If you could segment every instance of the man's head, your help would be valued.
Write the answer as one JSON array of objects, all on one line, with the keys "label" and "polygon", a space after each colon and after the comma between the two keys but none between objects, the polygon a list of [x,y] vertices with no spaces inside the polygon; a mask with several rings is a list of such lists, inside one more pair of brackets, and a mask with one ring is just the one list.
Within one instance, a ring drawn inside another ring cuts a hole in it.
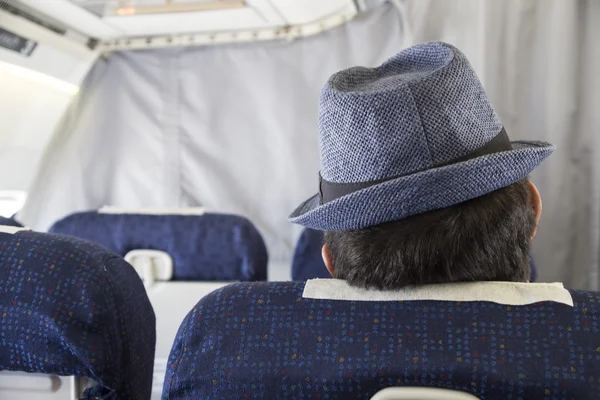
[{"label": "man's head", "polygon": [[322,252],[324,261],[332,276],[345,280],[355,286],[375,287],[381,289],[395,289],[410,285],[470,281],[529,281],[529,254],[531,240],[535,234],[541,211],[541,199],[535,186],[526,179],[509,186],[471,200],[449,207],[412,216],[405,219],[353,231],[327,231]]},{"label": "man's head", "polygon": [[322,89],[319,106],[319,139],[321,167],[318,193],[301,204],[289,217],[291,222],[326,232],[323,253],[326,264],[336,277],[345,279],[356,285],[395,288],[411,284],[482,280],[528,281],[528,254],[541,209],[538,191],[525,178],[555,150],[551,144],[537,141],[511,141],[466,56],[455,47],[445,43],[424,43],[401,51],[377,68],[354,67],[334,74]]}]

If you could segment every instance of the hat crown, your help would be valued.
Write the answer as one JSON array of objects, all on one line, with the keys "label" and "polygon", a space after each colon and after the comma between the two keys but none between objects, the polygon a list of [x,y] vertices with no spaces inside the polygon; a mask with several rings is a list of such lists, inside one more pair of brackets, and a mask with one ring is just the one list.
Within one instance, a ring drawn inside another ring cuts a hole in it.
[{"label": "hat crown", "polygon": [[502,125],[492,107],[477,76],[465,56],[457,49],[445,43],[425,43],[402,51],[377,68],[355,67],[333,74],[321,92],[319,116],[319,134],[321,157],[321,176],[329,182],[350,183],[387,179],[433,168],[470,153],[486,144],[501,131]]}]

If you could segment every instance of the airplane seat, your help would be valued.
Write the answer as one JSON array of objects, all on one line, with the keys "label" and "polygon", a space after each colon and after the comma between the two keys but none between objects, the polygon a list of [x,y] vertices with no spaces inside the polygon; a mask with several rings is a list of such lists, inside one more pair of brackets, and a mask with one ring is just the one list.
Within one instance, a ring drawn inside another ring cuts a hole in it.
[{"label": "airplane seat", "polygon": [[[309,279],[322,278],[332,278],[327,270],[321,256],[321,249],[323,245],[323,232],[321,231],[305,228],[302,232],[298,240],[294,253],[292,263],[292,281],[304,281]],[[531,269],[530,282],[537,282],[537,268],[532,255],[530,255],[530,267]]]},{"label": "airplane seat", "polygon": [[[561,284],[493,282],[477,282],[429,285],[394,291],[377,291],[349,286],[344,280],[318,279],[304,282],[271,282],[237,283],[219,289],[201,299],[188,314],[180,327],[169,358],[163,393],[164,400],[199,398],[319,398],[370,399],[385,388],[433,388],[453,390],[484,399],[538,399],[561,398],[593,399],[600,391],[600,293],[564,289]],[[379,399],[393,399],[380,394]]]},{"label": "airplane seat", "polygon": [[200,297],[231,282],[267,280],[267,253],[265,244],[259,232],[249,220],[241,216],[206,213],[201,209],[157,210],[122,210],[107,208],[98,211],[73,214],[55,223],[50,231],[81,237],[98,243],[122,256],[133,265],[143,279],[149,297],[157,317],[157,340],[152,399],[160,399],[168,356],[178,328],[187,313]]},{"label": "airplane seat", "polygon": [[13,218],[9,218],[1,216],[0,217],[0,226],[22,227],[24,226]]},{"label": "airplane seat", "polygon": [[121,258],[94,244],[74,238],[35,232],[22,228],[1,226],[0,234],[0,400],[39,399],[49,400],[80,399],[133,399],[146,400],[150,395],[155,342],[155,316],[141,280],[132,267]]},{"label": "airplane seat", "polygon": [[[95,242],[123,257],[132,250],[140,249],[157,250],[167,252],[174,260],[173,281],[204,281],[229,280],[254,281],[267,279],[267,251],[263,238],[254,225],[248,219],[237,215],[206,213],[199,208],[165,210],[123,209],[105,207],[99,210],[74,213],[54,223],[49,232],[78,237]],[[223,248],[230,250],[224,253]]]}]

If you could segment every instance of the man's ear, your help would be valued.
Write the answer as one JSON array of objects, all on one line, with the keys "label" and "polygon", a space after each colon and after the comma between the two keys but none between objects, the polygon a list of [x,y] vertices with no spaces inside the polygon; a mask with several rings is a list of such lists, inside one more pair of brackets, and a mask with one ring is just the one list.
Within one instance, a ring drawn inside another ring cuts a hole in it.
[{"label": "man's ear", "polygon": [[332,277],[335,277],[334,272],[335,270],[334,265],[333,258],[330,252],[327,244],[324,244],[322,248],[322,257],[325,265],[328,271]]},{"label": "man's ear", "polygon": [[540,194],[536,186],[529,180],[528,185],[530,193],[530,202],[535,214],[535,228],[532,234],[532,238],[536,236],[537,231],[537,227],[541,216],[542,210],[542,202]]}]

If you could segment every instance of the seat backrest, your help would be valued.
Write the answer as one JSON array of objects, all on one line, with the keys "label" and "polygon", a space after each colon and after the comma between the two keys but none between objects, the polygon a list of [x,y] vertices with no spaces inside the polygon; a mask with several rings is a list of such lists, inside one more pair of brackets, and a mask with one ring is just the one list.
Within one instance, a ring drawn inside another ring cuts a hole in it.
[{"label": "seat backrest", "polygon": [[[324,278],[330,278],[331,276],[327,270],[321,256],[321,250],[324,240],[322,231],[305,228],[299,238],[296,246],[292,262],[292,280],[297,281],[304,281],[309,279]],[[537,269],[533,258],[530,254],[530,282],[537,282]]]},{"label": "seat backrest", "polygon": [[[121,258],[97,245],[75,238],[4,227],[0,229],[0,358],[0,371],[17,371],[50,375],[50,379],[37,375],[27,376],[31,383],[23,387],[23,377],[16,372],[0,372],[0,398],[46,398],[50,399],[69,398],[78,393],[73,381],[65,381],[66,376],[90,378],[95,383],[83,392],[83,399],[148,399],[150,394],[155,341],[155,317],[141,280],[133,268]],[[57,397],[57,391],[63,392],[70,385],[64,397]]]},{"label": "seat backrest", "polygon": [[173,280],[180,281],[188,280],[193,281],[258,281],[267,279],[267,252],[264,240],[256,228],[248,219],[236,215],[205,213],[198,209],[158,210],[121,210],[111,208],[72,214],[58,221],[50,228],[50,232],[78,237],[95,242],[124,257],[130,251],[138,249],[160,250],[169,254],[173,260]]},{"label": "seat backrest", "polygon": [[197,302],[198,298],[232,282],[241,281],[265,280],[267,275],[267,251],[262,237],[251,222],[239,215],[207,214],[195,209],[165,210],[117,210],[110,210],[74,214],[54,224],[52,231],[81,237],[98,242],[121,255],[137,269],[144,282],[157,318],[157,339],[152,398],[160,399],[168,356],[178,328],[190,308]]},{"label": "seat backrest", "polygon": [[483,399],[523,398],[528,399],[566,398],[589,399],[600,393],[600,294],[563,289],[561,284],[482,282],[422,286],[396,291],[379,291],[351,287],[343,280],[319,279],[303,282],[240,283],[221,288],[202,299],[189,313],[180,328],[170,356],[163,394],[163,399],[206,398],[325,398],[368,399],[386,387],[433,387],[463,391]]}]

